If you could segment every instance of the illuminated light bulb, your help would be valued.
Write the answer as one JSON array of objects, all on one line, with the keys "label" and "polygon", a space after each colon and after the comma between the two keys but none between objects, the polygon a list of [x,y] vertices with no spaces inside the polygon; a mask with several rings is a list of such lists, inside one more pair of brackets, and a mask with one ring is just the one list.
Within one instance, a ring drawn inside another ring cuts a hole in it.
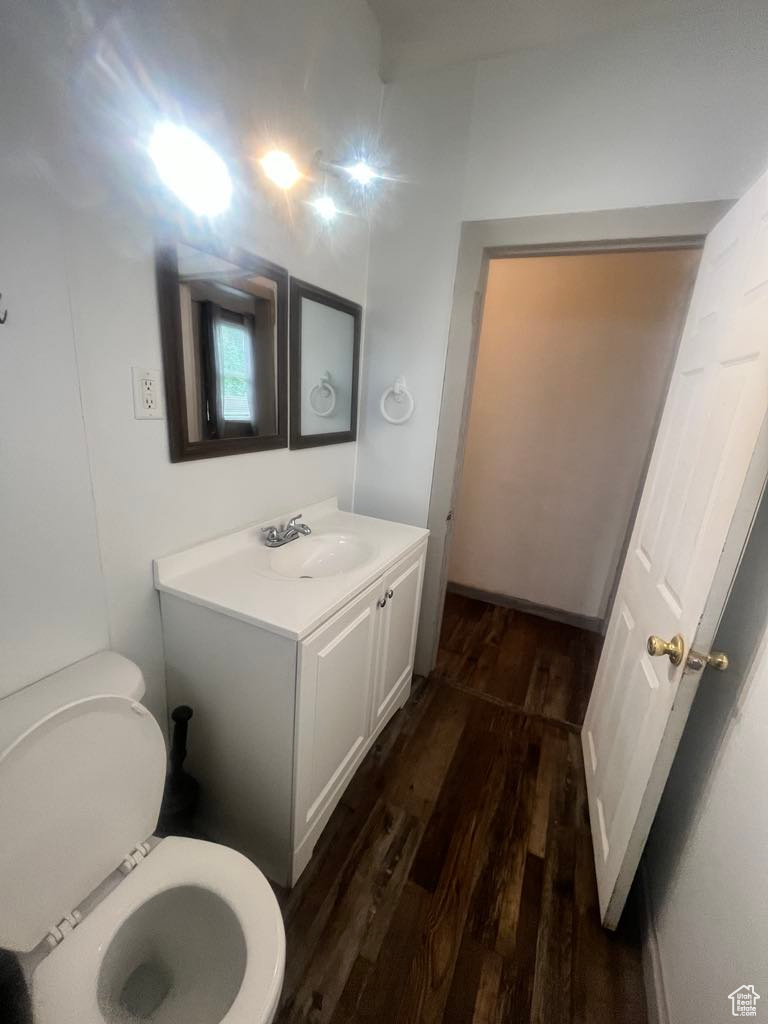
[{"label": "illuminated light bulb", "polygon": [[278,150],[272,150],[263,157],[260,162],[265,174],[276,185],[284,190],[289,190],[301,178],[301,173],[292,157],[286,152]]},{"label": "illuminated light bulb", "polygon": [[184,204],[198,216],[217,216],[230,206],[233,189],[232,181],[226,164],[213,148],[199,136],[188,128],[168,122],[162,122],[155,127],[148,146],[149,153],[161,180]]},{"label": "illuminated light bulb", "polygon": [[311,202],[311,204],[317,213],[324,221],[329,222],[335,219],[339,211],[332,197],[323,194]]},{"label": "illuminated light bulb", "polygon": [[371,183],[378,176],[375,170],[368,165],[365,161],[361,160],[345,168],[348,175],[358,184],[364,187]]}]

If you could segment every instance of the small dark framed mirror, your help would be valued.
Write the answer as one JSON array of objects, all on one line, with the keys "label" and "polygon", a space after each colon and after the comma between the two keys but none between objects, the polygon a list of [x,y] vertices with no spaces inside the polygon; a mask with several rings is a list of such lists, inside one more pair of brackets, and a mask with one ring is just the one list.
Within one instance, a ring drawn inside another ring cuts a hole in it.
[{"label": "small dark framed mirror", "polygon": [[357,428],[358,384],[362,306],[302,281],[291,279],[291,419],[290,442],[293,449],[355,441]]},{"label": "small dark framed mirror", "polygon": [[287,371],[288,271],[245,251],[175,242],[157,246],[157,280],[171,458],[174,462],[287,447]]}]

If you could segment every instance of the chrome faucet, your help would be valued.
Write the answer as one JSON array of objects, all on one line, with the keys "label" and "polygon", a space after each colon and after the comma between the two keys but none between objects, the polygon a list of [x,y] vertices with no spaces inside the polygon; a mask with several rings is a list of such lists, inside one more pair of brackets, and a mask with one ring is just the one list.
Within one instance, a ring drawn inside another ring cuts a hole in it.
[{"label": "chrome faucet", "polygon": [[279,527],[274,525],[262,528],[262,533],[265,534],[265,545],[269,547],[279,547],[296,539],[301,535],[307,535],[311,534],[311,527],[297,522],[302,518],[302,514],[298,514],[290,519],[285,525]]}]

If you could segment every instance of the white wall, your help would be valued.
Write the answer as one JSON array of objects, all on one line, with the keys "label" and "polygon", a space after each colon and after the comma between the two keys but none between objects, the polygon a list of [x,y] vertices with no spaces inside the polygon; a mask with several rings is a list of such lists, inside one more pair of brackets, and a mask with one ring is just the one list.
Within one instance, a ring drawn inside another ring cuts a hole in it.
[{"label": "white wall", "polygon": [[597,621],[604,617],[698,264],[699,251],[673,250],[494,260],[490,265],[464,459],[448,571],[450,581],[493,594],[523,600]]},{"label": "white wall", "polygon": [[108,644],[108,629],[84,429],[66,280],[61,270],[67,251],[50,202],[42,201],[39,192],[3,176],[0,186],[0,292],[0,311],[8,307],[7,321],[0,331],[0,697]]},{"label": "white wall", "polygon": [[[296,146],[303,157],[321,147],[326,153],[375,131],[380,99],[377,28],[363,0],[228,2],[136,3],[116,16],[89,5],[93,21],[83,24],[74,8],[66,21],[45,4],[20,5],[4,18],[0,58],[4,96],[0,195],[23,189],[38,218],[19,215],[3,222],[3,256],[18,269],[0,282],[13,331],[0,327],[3,423],[13,420],[0,450],[0,479],[12,492],[2,515],[2,606],[13,610],[10,647],[3,633],[3,686],[9,690],[106,644],[138,661],[148,680],[148,704],[162,718],[164,706],[162,638],[158,603],[151,579],[151,558],[301,504],[337,494],[343,506],[352,504],[354,444],[300,452],[277,451],[171,465],[165,423],[133,420],[129,367],[161,365],[152,246],[158,213],[164,212],[183,229],[184,221],[153,188],[141,135],[162,111],[182,112],[220,146],[236,172],[238,189],[233,212],[216,224],[217,236],[287,266],[295,275],[364,303],[367,272],[368,226],[361,218],[346,217],[332,236],[321,233],[299,204],[289,211],[258,186],[253,159],[269,137]],[[27,419],[10,396],[19,389],[39,389]]]},{"label": "white wall", "polygon": [[[416,383],[417,415],[409,428],[385,427],[370,402],[364,420],[355,503],[359,510],[426,525],[450,316],[460,219],[531,217],[556,211],[578,211],[735,198],[757,177],[768,159],[768,62],[768,19],[765,4],[747,2],[728,4],[721,12],[683,22],[670,20],[652,28],[626,30],[548,50],[537,50],[400,80],[387,87],[386,125],[398,126],[398,163],[406,177],[417,179],[425,190],[408,207],[409,216],[376,228],[372,237],[368,322],[368,393],[372,399],[397,373]],[[421,624],[431,633],[442,552],[431,543]],[[417,667],[428,670],[430,643],[421,630]],[[473,91],[471,112],[466,111],[468,89]]]},{"label": "white wall", "polygon": [[478,64],[463,213],[467,220],[663,204],[735,197],[745,191],[768,161],[768,112],[764,100],[768,71],[764,57],[768,38],[768,10],[765,5],[733,0],[722,11],[566,43],[553,50],[531,50]]},{"label": "white wall", "polygon": [[654,922],[646,943],[657,941],[661,972],[659,992],[662,1013],[671,1024],[708,1024],[731,1019],[728,994],[743,984],[753,984],[760,995],[758,1020],[768,995],[768,937],[766,852],[768,848],[768,818],[765,807],[768,755],[765,739],[768,703],[768,501],[764,498],[713,648],[726,651],[732,663],[726,675],[705,672],[653,827],[644,858]]},{"label": "white wall", "polygon": [[[460,67],[386,86],[381,125],[382,150],[390,152],[402,179],[394,186],[391,204],[382,210],[372,226],[368,304],[366,312],[366,351],[355,507],[361,513],[387,517],[422,526],[426,524],[442,379],[442,368],[450,314],[463,182],[463,155],[468,130],[474,69]],[[415,413],[407,425],[389,425],[378,411],[381,394],[402,374],[415,399]]]}]

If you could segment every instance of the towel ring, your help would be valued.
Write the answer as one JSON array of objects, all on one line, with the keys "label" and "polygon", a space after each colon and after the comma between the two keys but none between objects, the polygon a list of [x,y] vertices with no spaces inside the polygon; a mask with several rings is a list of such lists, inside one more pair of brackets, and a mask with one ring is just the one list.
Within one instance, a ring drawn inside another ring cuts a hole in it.
[{"label": "towel ring", "polygon": [[[397,425],[406,423],[412,416],[415,408],[415,402],[411,392],[407,389],[404,377],[398,377],[392,386],[385,390],[380,401],[380,410],[382,415],[387,422]],[[405,405],[404,414],[398,417],[393,417],[387,410],[386,405],[390,395],[398,405]]]},{"label": "towel ring", "polygon": [[[320,417],[328,417],[334,412],[336,405],[337,398],[335,389],[331,383],[331,375],[329,371],[322,375],[319,383],[314,385],[311,389],[309,395],[309,404],[315,414]],[[316,392],[325,392],[329,397],[329,403],[327,408],[322,411],[317,408],[313,399]]]}]

